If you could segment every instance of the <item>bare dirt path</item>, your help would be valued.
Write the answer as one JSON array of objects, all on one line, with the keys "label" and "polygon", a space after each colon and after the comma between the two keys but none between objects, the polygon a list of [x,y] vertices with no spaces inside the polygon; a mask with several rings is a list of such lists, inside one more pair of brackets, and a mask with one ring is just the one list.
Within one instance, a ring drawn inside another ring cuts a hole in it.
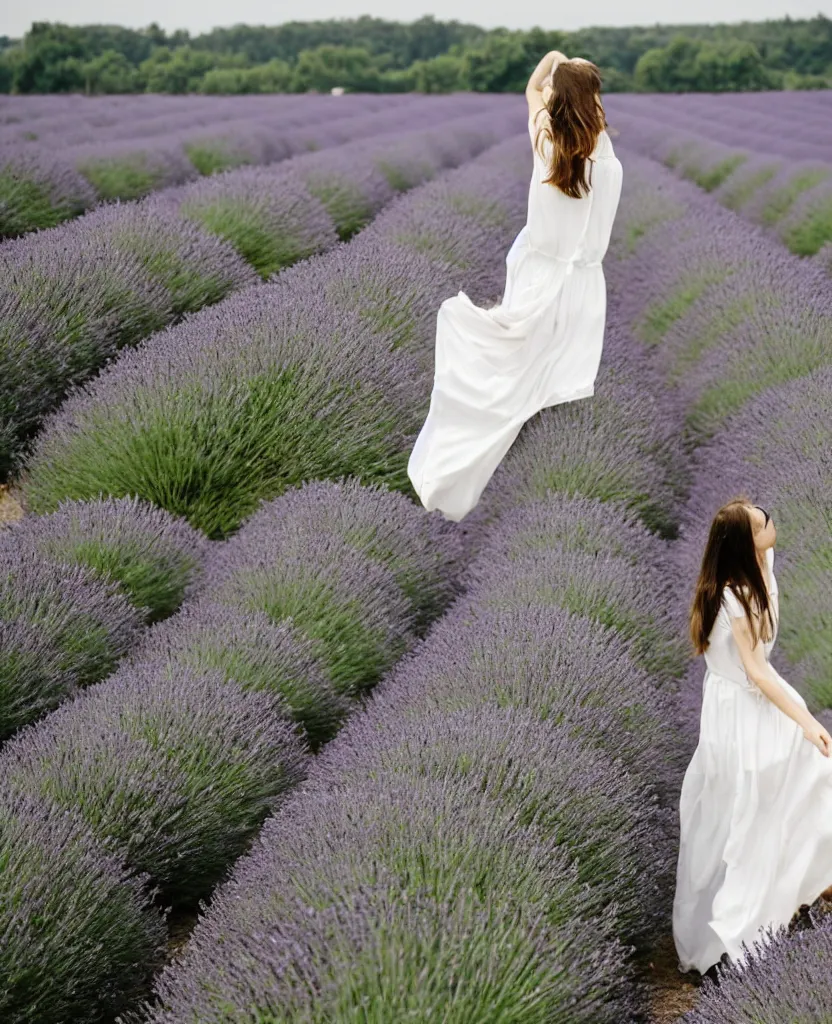
[{"label": "bare dirt path", "polygon": [[651,994],[651,1007],[650,1024],[675,1024],[685,1012],[694,1007],[698,988],[692,982],[692,975],[685,976],[678,971],[678,963],[672,939],[669,935],[657,946],[643,964],[643,975]]},{"label": "bare dirt path", "polygon": [[20,504],[12,495],[6,485],[0,485],[0,528],[8,523],[16,521],[23,517],[23,510]]}]

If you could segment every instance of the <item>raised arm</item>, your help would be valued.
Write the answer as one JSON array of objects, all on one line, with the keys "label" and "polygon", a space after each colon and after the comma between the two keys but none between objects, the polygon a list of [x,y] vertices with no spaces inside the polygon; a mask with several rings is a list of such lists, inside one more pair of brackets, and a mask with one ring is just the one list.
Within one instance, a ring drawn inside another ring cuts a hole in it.
[{"label": "raised arm", "polygon": [[832,752],[832,739],[827,731],[811,714],[808,709],[795,701],[780,685],[772,674],[764,655],[763,644],[759,640],[755,645],[748,619],[744,616],[732,618],[731,623],[732,630],[742,661],[747,676],[778,709],[794,721],[802,728],[805,738],[815,745],[825,757],[829,757]]},{"label": "raised arm", "polygon": [[540,109],[545,108],[548,92],[551,88],[550,83],[552,73],[557,63],[568,59],[562,52],[554,50],[546,54],[540,61],[529,79],[525,92],[529,107],[530,115],[534,118]]}]

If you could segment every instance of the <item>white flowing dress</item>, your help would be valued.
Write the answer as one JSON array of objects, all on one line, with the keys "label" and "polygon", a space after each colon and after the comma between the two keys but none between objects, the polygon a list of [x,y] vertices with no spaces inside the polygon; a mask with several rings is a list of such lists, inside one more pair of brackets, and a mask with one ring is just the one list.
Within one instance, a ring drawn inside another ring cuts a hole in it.
[{"label": "white flowing dress", "polygon": [[622,169],[606,131],[600,135],[592,154],[590,195],[575,200],[544,181],[549,169],[546,161],[534,148],[535,124],[529,121],[535,161],[529,193],[527,222],[506,256],[507,276],[503,302],[491,309],[477,307],[463,291],[443,303],[438,312],[435,350],[435,374],[428,415],[407,464],[410,480],[423,505],[429,510],[440,509],[446,518],[459,521],[475,506],[491,476],[527,419],[545,407],[592,396],[602,351],[606,314],[606,288],[602,267],[621,193]]},{"label": "white flowing dress", "polygon": [[[732,962],[745,963],[743,946],[767,939],[764,930],[787,924],[801,904],[811,904],[832,882],[832,762],[805,739],[802,729],[772,703],[746,676],[731,628],[731,619],[745,614],[737,598],[726,588],[707,651],[699,743],[683,781],[680,804],[680,846],[673,916],[673,932],[681,969],[704,972],[727,953]],[[778,591],[773,571],[774,553],[767,551],[772,606],[778,615]],[[805,707],[802,696],[771,668],[775,678],[795,701]],[[768,660],[775,642],[764,645]]]}]

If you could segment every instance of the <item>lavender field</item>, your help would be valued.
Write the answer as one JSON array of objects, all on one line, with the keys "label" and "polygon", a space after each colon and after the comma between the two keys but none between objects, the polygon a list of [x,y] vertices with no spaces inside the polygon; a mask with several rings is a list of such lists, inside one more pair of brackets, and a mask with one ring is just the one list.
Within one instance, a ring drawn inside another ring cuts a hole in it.
[{"label": "lavender field", "polygon": [[[668,944],[676,851],[676,808],[682,773],[695,743],[702,667],[688,657],[685,616],[706,528],[717,505],[745,489],[778,519],[782,670],[818,712],[832,711],[832,293],[824,249],[801,255],[782,227],[825,203],[821,178],[769,224],[760,212],[803,166],[830,163],[826,94],[768,95],[768,114],[780,110],[778,169],[737,204],[725,198],[741,163],[710,188],[724,145],[755,162],[755,97],[611,97],[607,106],[626,183],[607,266],[608,336],[595,398],[545,411],[527,425],[470,517],[458,525],[421,510],[408,484],[405,462],[430,400],[436,307],[461,287],[482,304],[500,299],[506,250],[524,221],[531,159],[522,98],[506,96],[203,99],[11,97],[0,106],[4,232],[0,250],[0,471],[26,514],[0,534],[0,1018],[13,1024],[244,1024],[442,1021],[446,1024],[824,1023],[832,1013],[832,926],[783,934],[720,987],[660,986],[648,966]],[[134,192],[105,192],[76,156],[101,164],[163,168]],[[210,152],[202,169],[188,147]]]},{"label": "lavender field", "polygon": [[628,145],[656,159],[713,194],[724,205],[769,230],[795,254],[814,257],[832,274],[832,91],[804,92],[661,96],[639,95],[612,96],[607,106]]}]

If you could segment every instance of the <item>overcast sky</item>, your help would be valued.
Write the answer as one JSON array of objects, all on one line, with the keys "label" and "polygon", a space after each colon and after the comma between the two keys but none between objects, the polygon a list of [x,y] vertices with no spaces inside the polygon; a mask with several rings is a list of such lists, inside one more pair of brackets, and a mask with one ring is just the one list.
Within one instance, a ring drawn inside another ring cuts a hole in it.
[{"label": "overcast sky", "polygon": [[277,0],[0,0],[0,35],[21,36],[33,21],[59,21],[73,24],[108,23],[141,28],[155,21],[166,29],[185,28],[195,33],[237,23],[276,25],[291,20],[311,20],[354,17],[365,14],[408,22],[429,13],[446,20],[456,19],[489,27],[529,28],[538,25],[545,28],[570,30],[591,25],[644,25],[659,22],[724,22],[778,18],[788,15],[797,18],[812,17],[820,13],[832,16],[832,0],[698,0],[682,5],[674,0],[597,0],[591,3],[557,4],[550,0],[507,0],[503,4],[488,0],[354,0],[294,0],[290,3]]}]

